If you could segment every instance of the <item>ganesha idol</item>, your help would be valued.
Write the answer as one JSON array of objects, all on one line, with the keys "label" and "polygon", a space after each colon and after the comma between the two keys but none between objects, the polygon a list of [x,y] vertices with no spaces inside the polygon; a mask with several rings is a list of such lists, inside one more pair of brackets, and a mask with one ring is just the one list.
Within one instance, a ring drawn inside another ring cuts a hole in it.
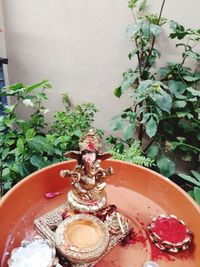
[{"label": "ganesha idol", "polygon": [[91,128],[88,133],[84,134],[81,138],[79,144],[80,151],[71,151],[66,153],[65,157],[77,160],[77,164],[73,171],[67,170],[61,170],[60,175],[63,177],[70,177],[71,183],[71,189],[68,194],[68,203],[73,210],[80,212],[86,212],[93,213],[97,212],[106,206],[107,199],[105,189],[107,176],[110,176],[113,172],[112,168],[110,167],[104,170],[100,165],[103,160],[110,158],[113,155],[109,153],[100,153],[101,145],[101,141],[100,139]]}]

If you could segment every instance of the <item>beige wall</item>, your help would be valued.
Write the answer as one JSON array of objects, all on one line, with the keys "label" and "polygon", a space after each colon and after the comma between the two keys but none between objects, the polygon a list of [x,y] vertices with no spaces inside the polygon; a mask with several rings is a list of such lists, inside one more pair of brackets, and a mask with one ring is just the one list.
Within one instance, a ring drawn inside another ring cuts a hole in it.
[{"label": "beige wall", "polygon": [[[110,118],[117,114],[125,106],[129,100],[125,97],[120,100],[113,96],[113,88],[117,87],[121,80],[122,72],[127,69],[130,65],[127,55],[132,47],[132,45],[125,37],[125,31],[126,25],[132,22],[131,12],[127,8],[127,0],[16,0],[2,0],[5,23],[7,53],[9,60],[9,73],[10,83],[17,82],[31,83],[48,78],[52,84],[54,89],[49,92],[49,105],[51,113],[61,108],[61,94],[67,91],[72,99],[73,103],[78,103],[90,101],[95,103],[101,111],[96,118],[96,126],[109,131]],[[188,26],[194,27],[198,27],[199,20],[200,0],[185,1],[181,0],[167,0],[164,12],[164,16],[178,21]],[[173,46],[170,47],[166,40],[167,34],[162,34],[160,45],[164,51],[163,60],[172,57],[176,57],[176,51]],[[151,0],[151,9],[157,11],[161,3],[161,0]]]},{"label": "beige wall", "polygon": [[5,52],[5,40],[4,36],[5,38],[4,34],[5,35],[4,31],[3,19],[3,15],[1,1],[0,2],[0,28],[1,30],[2,28],[3,32],[0,31],[0,57],[5,57],[6,53]]}]

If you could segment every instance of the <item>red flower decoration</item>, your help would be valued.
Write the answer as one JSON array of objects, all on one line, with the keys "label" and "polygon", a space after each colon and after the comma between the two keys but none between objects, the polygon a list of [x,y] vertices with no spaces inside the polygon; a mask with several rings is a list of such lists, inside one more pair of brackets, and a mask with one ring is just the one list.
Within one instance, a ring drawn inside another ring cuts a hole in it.
[{"label": "red flower decoration", "polygon": [[76,214],[74,211],[63,211],[61,215],[62,215],[63,220]]},{"label": "red flower decoration", "polygon": [[121,245],[124,246],[129,245],[133,245],[135,242],[135,237],[136,235],[133,228],[132,227],[125,237],[121,242]]},{"label": "red flower decoration", "polygon": [[46,193],[45,194],[45,198],[49,199],[59,195],[63,193],[64,192],[48,192]]},{"label": "red flower decoration", "polygon": [[104,222],[106,219],[107,215],[111,215],[113,212],[117,211],[117,209],[116,205],[110,205],[106,207],[97,213],[96,214],[97,217]]},{"label": "red flower decoration", "polygon": [[95,148],[93,143],[91,142],[90,142],[87,147],[89,151],[95,151]]}]

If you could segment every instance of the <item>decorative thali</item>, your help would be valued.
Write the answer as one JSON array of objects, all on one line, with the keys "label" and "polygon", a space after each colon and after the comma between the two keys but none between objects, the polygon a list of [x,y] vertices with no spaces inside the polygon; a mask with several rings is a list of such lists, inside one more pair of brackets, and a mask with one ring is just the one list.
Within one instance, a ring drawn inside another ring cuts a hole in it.
[{"label": "decorative thali", "polygon": [[[80,140],[80,151],[72,151],[67,153],[66,156],[77,160],[77,164],[73,170],[60,170],[61,177],[67,177],[70,179],[71,189],[68,193],[67,201],[62,205],[55,206],[42,215],[36,216],[34,221],[36,228],[41,235],[52,242],[57,249],[58,254],[62,255],[68,263],[75,267],[87,267],[98,266],[98,262],[106,262],[105,267],[110,265],[105,261],[107,254],[112,255],[113,248],[119,249],[118,243],[123,240],[122,244],[131,244],[138,253],[143,249],[143,257],[139,256],[141,264],[146,264],[155,259],[151,255],[155,241],[152,236],[152,232],[155,237],[153,226],[155,220],[151,222],[151,213],[158,218],[161,213],[158,209],[149,213],[149,219],[145,218],[145,213],[141,212],[140,222],[138,221],[137,216],[133,216],[133,210],[130,215],[127,211],[128,206],[121,207],[123,202],[120,198],[124,190],[115,188],[112,190],[105,190],[107,176],[111,176],[113,172],[111,166],[104,169],[100,166],[101,161],[110,157],[110,153],[103,153],[99,150],[101,146],[100,141],[91,130]],[[80,229],[85,231],[87,235],[83,235],[85,241],[81,243],[77,235],[80,235]],[[153,206],[148,200],[146,208],[150,210]],[[92,239],[86,240],[90,233],[95,233]],[[126,255],[127,250],[123,250],[124,255],[120,255],[123,259]],[[143,204],[138,202],[138,207],[139,211]],[[119,196],[118,201],[111,191]],[[191,237],[187,242],[188,248],[191,242]],[[172,252],[166,250],[165,255],[172,257],[166,253]],[[147,227],[148,223],[150,226],[148,235]],[[109,198],[107,203],[107,194],[109,191]],[[173,261],[178,257],[172,256]],[[113,203],[114,199],[114,205],[108,205],[108,203]],[[137,201],[137,196],[132,200]],[[137,248],[137,243],[142,244]],[[118,186],[123,183],[122,179]],[[56,191],[55,196],[60,194]],[[54,194],[48,193],[49,196]],[[129,205],[128,201],[125,205]],[[177,245],[181,248],[181,244]],[[137,258],[136,262],[140,262]]]}]

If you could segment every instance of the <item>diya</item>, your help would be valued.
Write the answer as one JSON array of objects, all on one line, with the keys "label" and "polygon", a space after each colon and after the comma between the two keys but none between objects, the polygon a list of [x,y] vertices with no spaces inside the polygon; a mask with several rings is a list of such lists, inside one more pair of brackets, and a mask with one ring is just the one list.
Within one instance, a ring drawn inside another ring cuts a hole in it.
[{"label": "diya", "polygon": [[149,236],[153,243],[161,250],[168,251],[174,253],[176,253],[180,251],[188,249],[189,246],[192,240],[192,235],[190,230],[189,229],[182,220],[180,220],[174,215],[161,215],[158,217],[154,218],[149,226],[148,225]]},{"label": "diya", "polygon": [[109,233],[107,228],[105,224],[101,220],[94,216],[86,214],[79,214],[70,217],[66,219],[60,224],[56,230],[55,235],[56,243],[59,250],[62,255],[67,258],[73,263],[80,263],[85,262],[85,263],[94,261],[101,257],[106,250],[109,242]]}]

